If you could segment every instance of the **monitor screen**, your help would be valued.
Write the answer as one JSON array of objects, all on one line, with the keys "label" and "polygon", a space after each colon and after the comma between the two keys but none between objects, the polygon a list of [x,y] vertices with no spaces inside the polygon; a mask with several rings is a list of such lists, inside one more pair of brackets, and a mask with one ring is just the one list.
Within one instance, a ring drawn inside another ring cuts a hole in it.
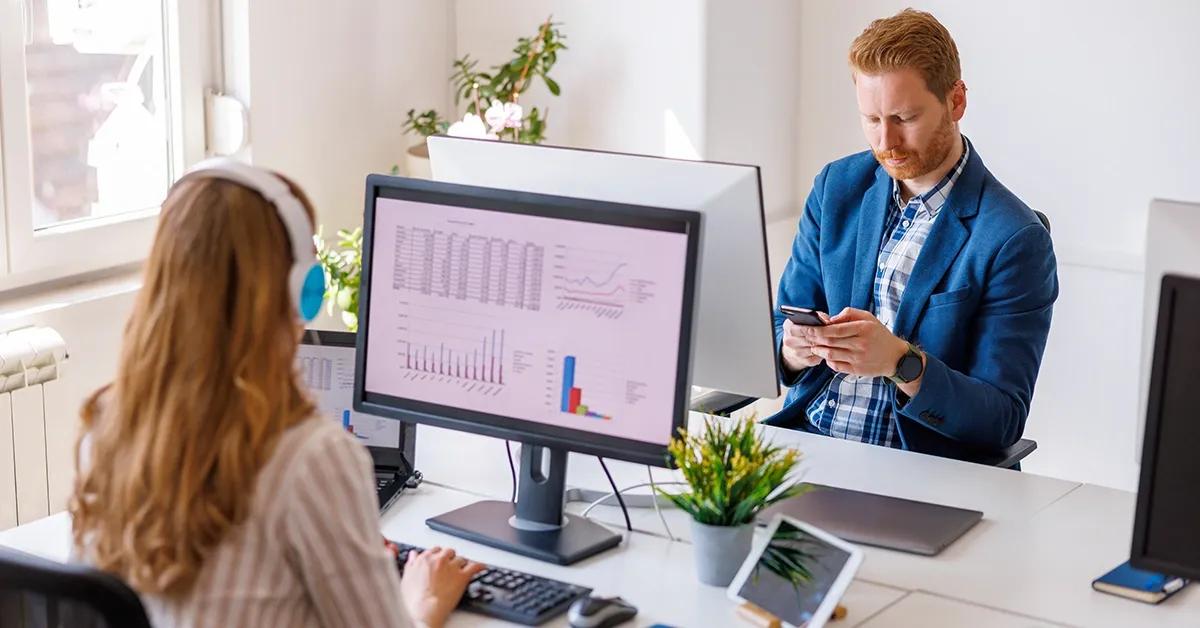
[{"label": "monitor screen", "polygon": [[355,360],[355,347],[301,344],[297,353],[297,364],[302,382],[307,388],[318,407],[320,414],[337,423],[354,435],[367,447],[399,448],[403,424],[396,420],[367,415],[354,411],[352,406]]},{"label": "monitor screen", "polygon": [[1171,575],[1200,578],[1200,544],[1196,540],[1196,530],[1200,529],[1200,500],[1195,489],[1200,476],[1200,420],[1195,389],[1200,377],[1200,280],[1167,276],[1163,283],[1149,400],[1133,554],[1135,566]]},{"label": "monitor screen", "polygon": [[515,193],[425,182],[436,189],[460,191],[456,194],[431,195],[381,187],[369,213],[363,327],[363,396],[381,406],[425,414],[413,420],[455,418],[453,427],[537,443],[540,436],[577,451],[589,444],[622,450],[622,444],[643,445],[661,465],[663,448],[681,423],[687,394],[687,352],[694,278],[697,223],[677,218],[691,213],[643,208],[644,212],[585,211],[577,200],[529,194],[506,200]]}]

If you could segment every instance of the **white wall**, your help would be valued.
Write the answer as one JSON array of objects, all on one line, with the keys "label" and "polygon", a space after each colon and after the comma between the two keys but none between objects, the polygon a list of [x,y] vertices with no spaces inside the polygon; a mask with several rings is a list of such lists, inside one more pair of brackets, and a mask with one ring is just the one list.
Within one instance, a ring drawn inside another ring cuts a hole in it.
[{"label": "white wall", "polygon": [[709,0],[706,5],[706,75],[705,159],[760,165],[768,221],[796,215],[802,206],[803,197],[798,197],[794,176],[799,150],[795,138],[798,126],[797,108],[799,95],[806,87],[797,80],[801,62],[799,29],[801,20],[801,5],[791,0]]},{"label": "white wall", "polygon": [[451,20],[452,4],[436,0],[360,0],[334,3],[312,0],[226,0],[226,74],[229,91],[249,105],[252,162],[281,171],[299,182],[311,197],[329,234],[337,227],[354,227],[362,223],[364,178],[368,172],[388,172],[393,164],[401,163],[405,149],[417,139],[402,134],[401,128],[407,109],[445,108],[450,95],[442,68],[448,68],[453,50]]},{"label": "white wall", "polygon": [[457,0],[455,13],[457,56],[468,53],[489,67],[509,58],[517,36],[531,36],[548,14],[560,23],[569,49],[562,53],[551,75],[562,85],[562,96],[552,97],[538,80],[521,102],[551,109],[546,141],[551,144],[696,159],[761,164],[767,217],[789,216],[795,209],[795,143],[778,140],[795,136],[796,76],[799,67],[797,28],[800,8],[790,0],[753,0],[735,3],[724,0],[693,0],[666,2],[541,0],[510,4],[500,13],[486,0]]},{"label": "white wall", "polygon": [[488,0],[457,0],[455,13],[457,57],[468,54],[487,67],[512,59],[511,50],[519,36],[533,36],[544,19],[551,14],[565,36],[568,49],[561,53],[551,75],[562,87],[562,95],[554,98],[538,80],[522,98],[522,104],[549,108],[547,142],[552,144],[694,158],[703,153],[704,143],[703,27],[704,3],[699,0],[668,2],[641,2],[637,0],[614,0],[600,3],[563,0],[540,0],[507,4],[502,12]]},{"label": "white wall", "polygon": [[[1195,115],[1200,89],[1195,63],[1200,57],[1200,41],[1185,25],[1200,23],[1200,3],[1091,1],[968,3],[943,0],[916,4],[937,16],[956,38],[969,91],[964,129],[993,173],[1030,205],[1047,213],[1052,221],[1062,289],[1026,435],[1038,440],[1040,448],[1024,465],[1027,470],[1130,489],[1135,487],[1138,408],[1137,377],[1141,340],[1142,266],[1147,207],[1153,197],[1200,200],[1200,117]],[[800,21],[801,57],[797,184],[803,199],[816,173],[828,161],[865,148],[845,59],[849,43],[873,19],[893,14],[912,3],[896,0],[867,0],[851,3],[828,0],[805,0]]]},{"label": "white wall", "polygon": [[562,96],[555,98],[537,81],[521,102],[551,109],[547,140],[550,144],[687,158],[761,165],[772,275],[777,278],[787,257],[795,214],[801,205],[794,178],[797,165],[797,117],[800,5],[790,0],[693,0],[666,2],[613,1],[600,3],[559,0],[539,0],[508,4],[501,13],[487,0],[456,0],[456,57],[468,53],[490,66],[508,58],[517,36],[530,35],[548,14],[561,23],[569,50],[562,53],[552,75],[562,86]]}]

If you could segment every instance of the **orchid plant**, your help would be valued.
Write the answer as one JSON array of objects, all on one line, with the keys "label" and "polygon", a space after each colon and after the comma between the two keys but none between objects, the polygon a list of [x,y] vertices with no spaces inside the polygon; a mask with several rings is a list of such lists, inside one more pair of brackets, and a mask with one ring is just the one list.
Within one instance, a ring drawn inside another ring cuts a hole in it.
[{"label": "orchid plant", "polygon": [[440,132],[455,136],[497,140],[502,139],[525,143],[541,143],[545,136],[546,111],[532,106],[528,111],[519,103],[520,95],[529,89],[538,76],[553,96],[561,94],[560,86],[548,74],[557,61],[557,53],[567,47],[562,43],[565,37],[557,28],[560,24],[548,17],[540,26],[535,36],[519,38],[511,61],[485,71],[477,70],[478,62],[467,55],[453,62],[454,72],[450,79],[455,88],[455,105],[466,102],[466,112],[461,120],[450,123],[433,110],[422,111],[408,110],[404,131],[426,137]]}]

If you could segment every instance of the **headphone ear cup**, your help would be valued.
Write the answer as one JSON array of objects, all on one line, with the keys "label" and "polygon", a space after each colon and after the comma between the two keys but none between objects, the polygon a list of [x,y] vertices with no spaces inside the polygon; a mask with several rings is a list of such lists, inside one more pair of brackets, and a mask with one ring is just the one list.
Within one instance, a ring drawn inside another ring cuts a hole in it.
[{"label": "headphone ear cup", "polygon": [[293,304],[299,317],[305,322],[309,322],[316,318],[323,304],[326,284],[326,277],[322,266],[318,262],[310,265],[299,264],[293,268],[289,280],[289,286]]}]

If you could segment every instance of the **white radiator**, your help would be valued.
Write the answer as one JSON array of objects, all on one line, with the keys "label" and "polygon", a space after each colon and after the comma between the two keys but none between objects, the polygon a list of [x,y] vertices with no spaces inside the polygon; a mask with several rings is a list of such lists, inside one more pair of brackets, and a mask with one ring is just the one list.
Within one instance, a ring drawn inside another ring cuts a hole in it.
[{"label": "white radiator", "polygon": [[67,355],[65,341],[56,331],[47,327],[27,327],[0,335],[0,530],[47,516],[50,512],[50,496],[47,457],[47,408],[56,408],[56,393]]}]

